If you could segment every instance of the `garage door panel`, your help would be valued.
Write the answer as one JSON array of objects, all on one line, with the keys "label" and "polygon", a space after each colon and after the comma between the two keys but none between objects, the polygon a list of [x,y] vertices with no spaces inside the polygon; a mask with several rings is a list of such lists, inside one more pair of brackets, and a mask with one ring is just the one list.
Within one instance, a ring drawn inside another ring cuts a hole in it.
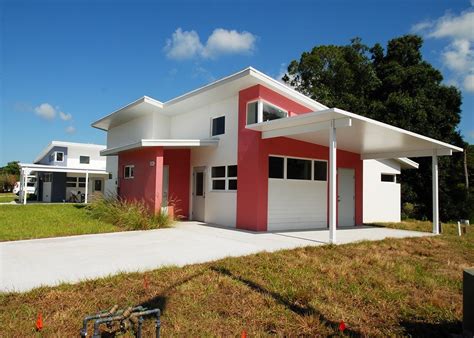
[{"label": "garage door panel", "polygon": [[268,230],[272,231],[298,229],[323,228],[327,227],[327,182],[317,181],[293,180],[269,179],[268,192]]}]

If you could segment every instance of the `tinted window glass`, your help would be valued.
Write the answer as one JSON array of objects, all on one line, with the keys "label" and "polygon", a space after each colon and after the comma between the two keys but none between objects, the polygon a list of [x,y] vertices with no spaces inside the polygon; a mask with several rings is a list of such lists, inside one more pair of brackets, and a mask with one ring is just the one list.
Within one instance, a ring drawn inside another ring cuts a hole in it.
[{"label": "tinted window glass", "polygon": [[56,161],[61,162],[63,161],[63,156],[65,155],[61,152],[57,152],[56,155]]},{"label": "tinted window glass", "polygon": [[225,133],[225,116],[221,116],[223,117],[214,118],[212,121],[212,136],[220,135]]},{"label": "tinted window glass", "polygon": [[253,124],[258,122],[258,103],[256,102],[252,102],[247,105],[247,124]]},{"label": "tinted window glass", "polygon": [[197,172],[196,175],[196,196],[203,196],[203,184],[204,186],[203,177],[204,177],[202,172]]},{"label": "tinted window glass", "polygon": [[215,190],[225,190],[225,180],[213,180],[212,185],[212,189]]},{"label": "tinted window glass", "polygon": [[227,167],[228,169],[227,177],[237,177],[237,165],[232,165]]},{"label": "tinted window glass", "polygon": [[309,160],[296,159],[288,158],[287,161],[287,177],[288,179],[292,179],[311,180],[311,161]]},{"label": "tinted window glass", "polygon": [[89,164],[90,162],[90,157],[88,156],[80,156],[80,163],[83,164]]},{"label": "tinted window glass", "polygon": [[381,181],[384,182],[395,182],[395,175],[391,174],[381,174]]},{"label": "tinted window glass", "polygon": [[267,121],[286,117],[287,113],[284,111],[274,106],[264,103],[263,104],[263,121]]},{"label": "tinted window glass", "polygon": [[237,180],[235,179],[230,179],[228,183],[229,185],[228,189],[231,190],[237,190]]},{"label": "tinted window glass", "polygon": [[269,178],[284,178],[284,158],[280,157],[269,157]]},{"label": "tinted window glass", "polygon": [[95,180],[94,183],[94,190],[97,191],[101,191],[102,189],[102,181],[100,180]]},{"label": "tinted window glass", "polygon": [[220,166],[218,167],[212,167],[212,172],[211,174],[213,178],[225,177],[225,166]]},{"label": "tinted window glass", "polygon": [[314,161],[314,180],[321,181],[326,181],[327,179],[327,162],[323,161]]}]

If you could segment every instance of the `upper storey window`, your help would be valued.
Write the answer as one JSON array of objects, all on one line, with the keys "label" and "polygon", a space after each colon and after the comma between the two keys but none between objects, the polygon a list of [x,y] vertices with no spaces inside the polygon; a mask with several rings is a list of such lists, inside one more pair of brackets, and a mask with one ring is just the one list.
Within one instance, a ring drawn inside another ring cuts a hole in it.
[{"label": "upper storey window", "polygon": [[274,105],[261,100],[250,102],[247,105],[247,118],[246,120],[247,124],[251,124],[263,122],[288,117],[288,112]]},{"label": "upper storey window", "polygon": [[211,123],[211,136],[215,136],[224,134],[225,132],[225,116],[219,116],[221,117],[212,118]]},{"label": "upper storey window", "polygon": [[55,155],[55,161],[58,162],[63,162],[64,160],[64,153],[62,152],[56,152]]}]

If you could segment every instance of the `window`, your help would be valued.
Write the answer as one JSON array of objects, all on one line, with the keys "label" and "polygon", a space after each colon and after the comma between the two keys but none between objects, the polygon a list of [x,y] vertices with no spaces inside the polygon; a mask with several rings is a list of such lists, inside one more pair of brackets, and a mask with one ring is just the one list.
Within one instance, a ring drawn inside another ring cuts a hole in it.
[{"label": "window", "polygon": [[282,157],[274,157],[270,156],[269,159],[269,178],[278,178],[283,179],[284,177],[284,158]]},{"label": "window", "polygon": [[124,178],[126,179],[130,179],[134,178],[134,165],[126,165],[124,168]]},{"label": "window", "polygon": [[395,176],[396,178],[395,174],[381,174],[381,181],[384,182],[395,182]]},{"label": "window", "polygon": [[90,157],[88,156],[80,156],[80,163],[83,164],[89,164],[90,162]]},{"label": "window", "polygon": [[212,190],[220,191],[231,190],[237,190],[237,165],[230,165],[228,166],[219,166],[211,168],[211,180],[212,180],[211,184]]},{"label": "window", "polygon": [[287,161],[287,178],[290,179],[307,180],[311,180],[311,161],[309,160],[297,159],[292,158],[288,158]]},{"label": "window", "polygon": [[227,177],[229,178],[228,183],[228,190],[237,190],[237,165],[229,165],[231,166],[227,166]]},{"label": "window", "polygon": [[221,117],[214,118],[212,119],[212,123],[211,136],[215,136],[224,134],[225,132],[225,116],[221,116]]},{"label": "window", "polygon": [[79,177],[78,180],[79,184],[77,185],[80,187],[85,188],[86,184],[85,185],[86,180],[85,177]]},{"label": "window", "polygon": [[314,161],[314,180],[319,181],[327,181],[327,162],[325,161]]},{"label": "window", "polygon": [[30,187],[35,187],[36,185],[36,177],[29,177],[27,180],[27,186]]},{"label": "window", "polygon": [[71,187],[76,188],[77,186],[77,182],[78,178],[76,177],[67,177],[66,180],[66,185],[67,187]]},{"label": "window", "polygon": [[55,158],[56,162],[63,162],[64,158],[64,153],[62,152],[56,152],[55,154]]},{"label": "window", "polygon": [[249,124],[253,124],[258,122],[258,103],[257,101],[255,102],[248,103],[247,108],[247,125]]},{"label": "window", "polygon": [[247,125],[262,122],[283,118],[288,116],[288,112],[278,107],[266,102],[262,101],[255,101],[247,104]]},{"label": "window", "polygon": [[263,105],[263,121],[268,121],[276,119],[287,117],[287,112],[275,106],[268,104],[264,102]]},{"label": "window", "polygon": [[43,182],[52,182],[52,173],[45,173],[43,176]]}]

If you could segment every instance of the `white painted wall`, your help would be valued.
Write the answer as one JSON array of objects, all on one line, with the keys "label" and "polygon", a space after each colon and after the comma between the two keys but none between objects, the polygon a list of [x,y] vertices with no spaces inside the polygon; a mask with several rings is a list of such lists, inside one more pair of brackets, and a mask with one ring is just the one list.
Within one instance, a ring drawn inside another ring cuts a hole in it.
[{"label": "white painted wall", "polygon": [[110,195],[114,196],[117,194],[118,180],[118,156],[107,156],[106,159],[106,171],[112,175],[111,179],[106,179],[105,182],[105,187],[104,192],[106,196]]},{"label": "white painted wall", "polygon": [[381,174],[400,174],[400,166],[396,161],[390,160],[363,160],[363,223],[382,222],[400,222],[401,218],[401,199],[400,184],[392,182],[381,182]]},{"label": "white painted wall", "polygon": [[[191,150],[191,161],[190,176],[192,185],[192,168],[203,166],[207,167],[206,176],[205,222],[207,222],[231,227],[235,227],[236,223],[236,203],[237,193],[234,191],[211,191],[211,166],[233,165],[237,165],[237,145],[238,123],[238,96],[237,96],[182,114],[172,117],[171,122],[171,138],[184,138],[188,139],[193,138],[197,138],[201,139],[210,137],[211,117],[216,117],[225,115],[225,134],[217,136],[219,143],[218,147],[200,148],[195,148]],[[190,196],[190,209],[192,212],[192,196]]]},{"label": "white painted wall", "polygon": [[319,181],[276,179],[271,179],[270,177],[268,187],[268,231],[289,230],[323,228],[327,228],[327,182]]},{"label": "white painted wall", "polygon": [[[68,145],[67,164],[68,167],[79,168],[84,168],[105,170],[106,166],[106,159],[104,156],[100,156],[100,150],[106,149],[104,147],[98,147],[80,146]],[[80,164],[80,156],[90,156],[90,164]]]}]

